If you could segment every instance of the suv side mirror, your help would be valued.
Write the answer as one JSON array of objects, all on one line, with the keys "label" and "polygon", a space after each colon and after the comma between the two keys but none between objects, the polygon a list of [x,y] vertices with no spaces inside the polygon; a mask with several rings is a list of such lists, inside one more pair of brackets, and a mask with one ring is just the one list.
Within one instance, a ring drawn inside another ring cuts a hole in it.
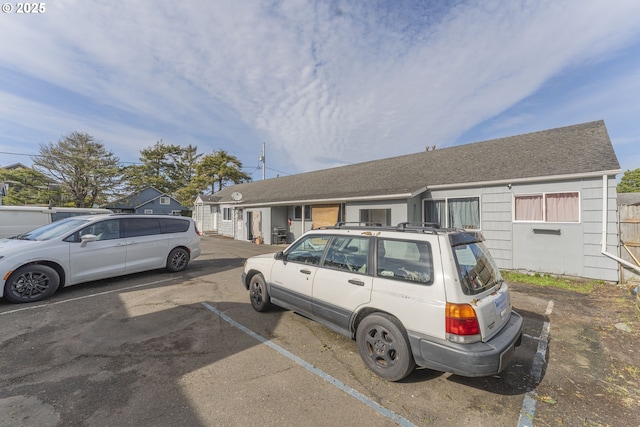
[{"label": "suv side mirror", "polygon": [[274,254],[274,258],[277,260],[286,260],[286,256],[283,251],[280,251]]}]

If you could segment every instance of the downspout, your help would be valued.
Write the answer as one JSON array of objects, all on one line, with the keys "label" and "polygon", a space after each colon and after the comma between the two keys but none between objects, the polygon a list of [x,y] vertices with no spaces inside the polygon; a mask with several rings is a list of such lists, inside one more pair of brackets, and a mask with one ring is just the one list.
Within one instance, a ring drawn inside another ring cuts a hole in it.
[{"label": "downspout", "polygon": [[607,236],[608,214],[608,179],[607,175],[603,175],[603,201],[602,214],[603,212],[602,234],[601,243],[602,241],[601,253],[606,256],[629,268],[630,268],[640,273],[640,266],[631,263],[618,257],[615,255],[607,252]]}]

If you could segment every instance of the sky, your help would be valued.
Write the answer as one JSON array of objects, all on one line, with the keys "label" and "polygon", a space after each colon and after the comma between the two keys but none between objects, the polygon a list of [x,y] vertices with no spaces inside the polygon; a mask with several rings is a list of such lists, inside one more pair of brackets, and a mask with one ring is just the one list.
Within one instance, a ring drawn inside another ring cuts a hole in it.
[{"label": "sky", "polygon": [[[30,164],[42,144],[55,143],[74,131],[90,134],[127,165],[139,161],[140,151],[162,140],[165,144],[195,145],[203,155],[222,149],[237,157],[255,180],[299,173],[424,151],[427,146],[441,148],[604,119],[622,170],[640,169],[640,0],[506,0],[502,1],[388,0],[317,1],[303,0],[191,0],[183,1],[57,0],[43,2],[42,13],[17,13],[18,2],[4,3],[0,19],[0,167],[15,163]],[[266,151],[264,171],[259,167],[263,143]]]}]

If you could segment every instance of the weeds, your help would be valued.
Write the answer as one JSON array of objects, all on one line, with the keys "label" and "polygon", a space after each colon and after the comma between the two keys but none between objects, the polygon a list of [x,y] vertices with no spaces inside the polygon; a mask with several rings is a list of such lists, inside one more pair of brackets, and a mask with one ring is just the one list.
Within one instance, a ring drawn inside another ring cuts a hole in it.
[{"label": "weeds", "polygon": [[549,275],[544,275],[539,273],[531,274],[522,273],[511,271],[500,271],[504,279],[511,282],[530,284],[545,287],[551,287],[578,292],[585,294],[591,294],[597,286],[604,283],[601,281],[591,281],[576,279],[571,279]]}]

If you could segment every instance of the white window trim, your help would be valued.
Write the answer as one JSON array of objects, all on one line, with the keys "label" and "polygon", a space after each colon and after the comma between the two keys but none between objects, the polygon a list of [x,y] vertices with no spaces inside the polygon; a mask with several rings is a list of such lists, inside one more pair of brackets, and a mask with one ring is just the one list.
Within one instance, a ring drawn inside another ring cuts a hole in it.
[{"label": "white window trim", "polygon": [[169,205],[170,203],[170,198],[165,196],[163,196],[159,198],[159,201],[160,205]]},{"label": "white window trim", "polygon": [[[232,222],[233,220],[233,215],[232,208],[228,207],[223,207],[221,208],[222,212],[222,221],[225,222]],[[225,219],[225,210],[227,210],[228,208],[229,212],[230,219]]]},{"label": "white window trim", "polygon": [[144,209],[144,214],[153,214],[153,209]]},{"label": "white window trim", "polygon": [[449,220],[449,200],[478,198],[479,213],[478,211],[479,221],[478,228],[470,229],[464,229],[471,231],[481,231],[482,217],[482,196],[476,195],[468,195],[466,196],[455,196],[439,198],[431,199],[423,199],[423,212],[422,216],[424,221],[427,222],[425,216],[426,209],[425,208],[426,202],[430,201],[435,202],[444,201],[446,226],[444,227],[446,228],[450,227]]},{"label": "white window trim", "polygon": [[[540,192],[530,193],[512,194],[512,222],[521,224],[525,223],[542,224],[582,224],[582,210],[581,203],[582,205],[581,192],[577,190],[569,190],[565,191]],[[578,197],[578,221],[546,221],[546,195],[561,194],[563,193],[577,193]],[[530,196],[542,196],[542,210],[543,220],[539,221],[531,220],[515,220],[515,199],[519,196],[525,197]]]}]

